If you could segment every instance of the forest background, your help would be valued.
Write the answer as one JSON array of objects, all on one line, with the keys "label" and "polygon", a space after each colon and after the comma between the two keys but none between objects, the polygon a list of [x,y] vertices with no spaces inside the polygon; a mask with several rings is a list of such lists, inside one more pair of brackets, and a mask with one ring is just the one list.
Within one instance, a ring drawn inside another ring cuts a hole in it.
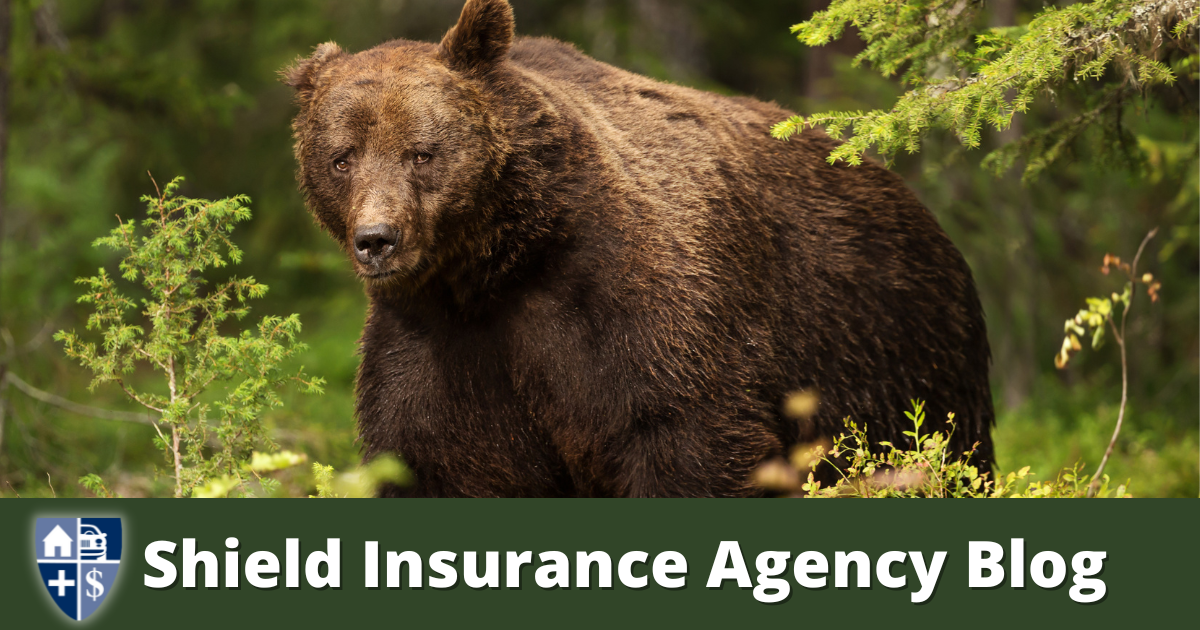
[{"label": "forest background", "polygon": [[[81,329],[88,314],[74,279],[116,265],[117,253],[90,245],[125,219],[144,216],[139,197],[154,191],[148,171],[161,183],[183,174],[185,195],[208,199],[248,194],[254,218],[233,234],[246,259],[222,272],[254,277],[272,290],[253,304],[255,316],[299,313],[309,350],[294,360],[327,383],[322,397],[291,393],[264,419],[279,445],[342,470],[358,463],[353,416],[353,384],[366,299],[343,254],[307,215],[295,183],[290,134],[291,90],[278,82],[276,71],[326,40],[357,51],[396,37],[437,41],[458,16],[461,0],[377,0],[335,3],[316,0],[9,0],[11,29],[7,112],[0,112],[7,146],[0,216],[0,327],[4,368],[39,391],[104,410],[133,410],[118,387],[87,388],[91,375],[66,358],[51,334],[59,329]],[[1130,395],[1126,423],[1106,472],[1138,496],[1196,496],[1200,489],[1200,196],[1198,176],[1195,72],[1183,74],[1167,97],[1125,104],[1121,122],[1136,140],[1131,159],[1102,160],[1083,137],[1033,182],[1022,183],[1020,167],[998,176],[979,166],[986,152],[1030,129],[1068,117],[1077,105],[1065,94],[1054,105],[1039,101],[1004,132],[984,131],[980,149],[966,150],[951,137],[931,134],[915,155],[901,155],[893,166],[916,191],[969,261],[983,300],[993,354],[992,384],[998,412],[996,443],[1000,469],[1028,466],[1045,477],[1082,460],[1093,470],[1109,442],[1120,399],[1121,370],[1115,343],[1079,355],[1065,370],[1054,369],[1066,318],[1074,315],[1086,297],[1120,291],[1119,282],[1098,272],[1105,253],[1131,257],[1148,230],[1160,228],[1141,265],[1162,283],[1159,301],[1138,297],[1128,328]],[[890,108],[905,87],[850,61],[864,46],[852,30],[831,45],[807,49],[788,29],[824,7],[828,0],[513,0],[519,34],[552,36],[573,43],[591,56],[632,71],[702,89],[773,100],[796,112]],[[91,496],[76,480],[94,472],[122,496],[168,496],[173,485],[148,425],[81,415],[0,384],[0,496]],[[991,25],[1025,22],[1043,2],[998,0],[987,3]],[[299,469],[285,473],[281,492],[302,496],[311,491],[311,480]]]}]

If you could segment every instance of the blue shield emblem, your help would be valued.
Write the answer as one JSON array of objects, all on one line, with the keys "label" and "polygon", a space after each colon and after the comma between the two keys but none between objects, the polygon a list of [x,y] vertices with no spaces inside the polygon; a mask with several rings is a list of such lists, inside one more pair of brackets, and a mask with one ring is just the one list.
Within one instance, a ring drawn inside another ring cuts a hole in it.
[{"label": "blue shield emblem", "polygon": [[120,518],[38,518],[35,527],[34,545],[41,579],[55,604],[71,619],[84,620],[94,613],[112,591],[122,553],[122,531]]}]

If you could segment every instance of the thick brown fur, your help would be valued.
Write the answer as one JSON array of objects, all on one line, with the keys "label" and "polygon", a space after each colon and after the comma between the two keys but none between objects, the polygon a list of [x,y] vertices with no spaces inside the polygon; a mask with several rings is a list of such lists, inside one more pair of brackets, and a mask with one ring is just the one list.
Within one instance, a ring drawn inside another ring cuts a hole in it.
[{"label": "thick brown fur", "polygon": [[[365,458],[398,452],[416,473],[416,486],[390,492],[429,496],[742,496],[759,494],[750,477],[757,464],[798,444],[838,434],[845,416],[867,426],[870,439],[904,444],[909,399],[928,400],[928,430],[941,428],[948,411],[958,416],[954,445],[960,452],[979,442],[977,461],[987,467],[992,457],[989,353],[981,307],[965,260],[899,177],[876,165],[829,165],[825,159],[836,142],[813,130],[787,143],[769,138],[768,128],[791,112],[752,99],[725,97],[658,82],[592,60],[569,45],[547,39],[513,38],[512,11],[504,0],[470,0],[441,45],[397,40],[354,55],[328,43],[284,72],[301,108],[294,124],[301,183],[313,215],[346,249],[372,301],[361,343],[357,414]],[[392,256],[366,263],[355,257],[357,229],[385,223],[399,234]],[[787,393],[805,388],[820,392],[819,412],[807,423],[788,420],[779,411]]]}]

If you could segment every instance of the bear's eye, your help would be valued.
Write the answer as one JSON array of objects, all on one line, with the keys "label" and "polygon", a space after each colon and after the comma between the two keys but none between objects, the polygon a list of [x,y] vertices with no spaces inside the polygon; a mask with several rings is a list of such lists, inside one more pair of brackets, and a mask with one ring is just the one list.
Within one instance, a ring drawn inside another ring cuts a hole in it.
[{"label": "bear's eye", "polygon": [[413,160],[417,164],[423,164],[427,162],[431,159],[432,155],[428,153],[417,153]]},{"label": "bear's eye", "polygon": [[333,163],[334,168],[338,171],[344,173],[349,171],[350,167],[349,162],[343,159],[336,159]]}]

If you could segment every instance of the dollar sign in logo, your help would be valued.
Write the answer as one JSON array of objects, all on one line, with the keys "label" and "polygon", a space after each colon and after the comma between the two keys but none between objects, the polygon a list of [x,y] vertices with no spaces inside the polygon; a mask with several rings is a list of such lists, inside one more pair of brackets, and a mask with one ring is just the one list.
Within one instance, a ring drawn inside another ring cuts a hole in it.
[{"label": "dollar sign in logo", "polygon": [[90,586],[84,594],[95,601],[105,592],[103,584],[98,581],[104,574],[97,569],[93,567],[86,575],[86,580]]}]

